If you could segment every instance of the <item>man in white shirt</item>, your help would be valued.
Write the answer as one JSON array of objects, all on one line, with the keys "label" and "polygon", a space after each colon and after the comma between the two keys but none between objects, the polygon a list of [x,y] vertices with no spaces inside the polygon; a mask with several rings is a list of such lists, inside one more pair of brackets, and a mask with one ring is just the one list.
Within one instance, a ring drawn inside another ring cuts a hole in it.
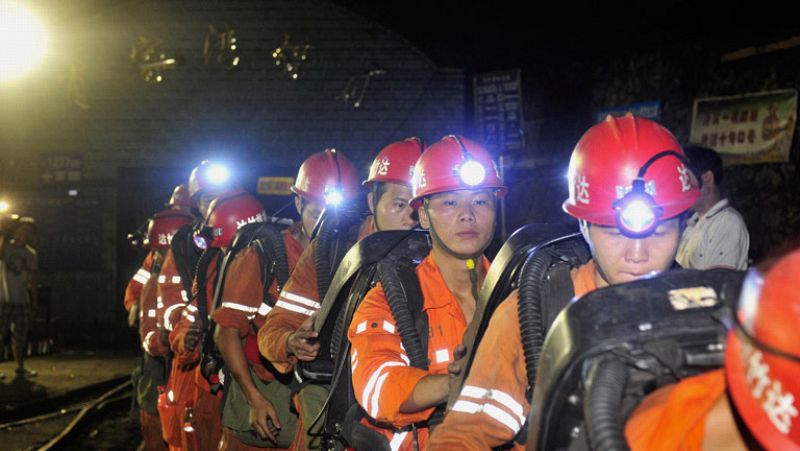
[{"label": "man in white shirt", "polygon": [[749,234],[741,214],[730,205],[727,199],[722,198],[719,187],[722,181],[722,161],[718,154],[712,149],[696,146],[686,146],[685,152],[701,185],[701,196],[693,207],[694,213],[688,221],[682,236],[676,259],[684,268],[700,269],[725,268],[740,270],[747,269],[749,246]]}]

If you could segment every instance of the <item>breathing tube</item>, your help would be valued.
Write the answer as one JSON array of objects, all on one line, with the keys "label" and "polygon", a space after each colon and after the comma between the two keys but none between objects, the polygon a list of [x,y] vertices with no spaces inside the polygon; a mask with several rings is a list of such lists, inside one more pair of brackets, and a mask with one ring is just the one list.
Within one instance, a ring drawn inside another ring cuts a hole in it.
[{"label": "breathing tube", "polygon": [[[283,239],[281,232],[271,226],[263,226],[262,230],[265,236],[261,240],[257,240],[258,244],[271,260],[271,271],[277,282],[279,290],[285,285],[289,278],[290,274],[287,254]],[[271,280],[266,279],[267,274],[265,274],[265,281],[271,284]],[[264,247],[263,241],[267,241],[268,245]],[[264,288],[267,289],[268,285],[265,284]]]},{"label": "breathing tube", "polygon": [[521,339],[523,346],[529,391],[532,392],[535,382],[539,357],[545,336],[541,307],[542,299],[540,288],[546,276],[550,261],[550,256],[543,252],[535,252],[528,257],[523,265],[520,276],[518,310]]},{"label": "breathing tube", "polygon": [[594,362],[588,374],[583,408],[590,447],[595,450],[626,451],[630,449],[624,435],[624,423],[621,413],[621,407],[629,373],[626,364],[614,358],[607,358]]},{"label": "breathing tube", "polygon": [[400,279],[398,270],[394,262],[390,260],[382,260],[377,266],[377,274],[386,297],[391,311],[396,323],[411,366],[426,370],[428,370],[427,349],[423,349],[422,342],[414,323],[413,317],[408,307],[407,294]]}]

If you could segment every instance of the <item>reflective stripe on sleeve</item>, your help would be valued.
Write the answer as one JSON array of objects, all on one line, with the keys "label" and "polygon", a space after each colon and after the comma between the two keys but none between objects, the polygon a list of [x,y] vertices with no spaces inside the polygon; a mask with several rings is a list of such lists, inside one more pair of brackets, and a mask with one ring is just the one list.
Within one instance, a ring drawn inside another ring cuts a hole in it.
[{"label": "reflective stripe on sleeve", "polygon": [[132,279],[139,283],[144,285],[148,282],[151,276],[150,272],[147,271],[143,269],[139,269],[134,275]]},{"label": "reflective stripe on sleeve", "polygon": [[250,307],[246,305],[241,304],[232,302],[223,302],[221,305],[222,308],[227,308],[247,313],[256,313],[258,310],[258,308]]},{"label": "reflective stripe on sleeve", "polygon": [[379,366],[377,370],[372,373],[363,391],[362,396],[363,407],[366,409],[370,406],[370,401],[379,378],[380,378],[384,370],[391,367],[402,366],[406,366],[403,362],[395,361],[388,361]]},{"label": "reflective stripe on sleeve", "polygon": [[521,429],[521,424],[515,420],[513,416],[493,405],[488,403],[482,404],[462,400],[458,400],[453,406],[452,411],[454,411],[469,414],[484,413],[491,418],[507,427],[515,434]]},{"label": "reflective stripe on sleeve", "polygon": [[262,303],[258,309],[258,315],[265,316],[272,310],[272,307],[265,303]]},{"label": "reflective stripe on sleeve", "polygon": [[377,418],[379,406],[379,401],[381,394],[382,388],[385,380],[388,376],[388,373],[383,373],[379,378],[376,385],[372,398],[370,408],[370,414],[373,418]]},{"label": "reflective stripe on sleeve", "polygon": [[306,309],[302,307],[280,300],[276,303],[276,307],[280,307],[293,312],[300,313],[307,316],[310,316],[316,311],[312,310]]},{"label": "reflective stripe on sleeve", "polygon": [[395,433],[390,443],[390,447],[391,451],[398,451],[405,440],[408,433],[408,430],[403,432],[399,432]]},{"label": "reflective stripe on sleeve", "polygon": [[155,333],[155,331],[151,331],[146,334],[146,335],[142,343],[142,347],[145,352],[150,353],[149,345],[148,344],[150,340]]},{"label": "reflective stripe on sleeve", "polygon": [[525,423],[525,418],[523,414],[523,406],[507,393],[496,389],[487,389],[480,387],[469,385],[465,385],[462,389],[460,396],[465,397],[474,398],[482,400],[492,400],[501,406],[506,408],[518,418],[520,423]]},{"label": "reflective stripe on sleeve", "polygon": [[164,313],[164,322],[165,328],[169,331],[173,331],[173,326],[170,320],[171,316],[175,309],[180,308],[185,306],[182,304],[174,304],[166,309]]},{"label": "reflective stripe on sleeve", "polygon": [[320,304],[312,299],[297,295],[293,293],[284,291],[279,296],[285,300],[316,309],[320,309]]}]

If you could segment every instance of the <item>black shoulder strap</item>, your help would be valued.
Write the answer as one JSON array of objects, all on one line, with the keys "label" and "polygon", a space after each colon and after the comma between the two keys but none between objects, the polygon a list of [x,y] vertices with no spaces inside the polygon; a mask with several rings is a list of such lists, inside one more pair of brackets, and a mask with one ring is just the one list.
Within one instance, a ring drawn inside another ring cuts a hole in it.
[{"label": "black shoulder strap", "polygon": [[542,287],[542,316],[545,335],[549,329],[559,312],[567,305],[574,296],[574,287],[570,273],[571,269],[570,265],[566,263],[560,263],[551,267],[548,273],[548,277]]},{"label": "black shoulder strap", "polygon": [[193,245],[191,235],[193,228],[191,225],[186,225],[177,230],[171,241],[171,248],[178,272],[181,278],[182,283],[184,290],[191,295],[192,289],[192,284],[194,277],[194,271],[199,255],[188,247]]},{"label": "black shoulder strap", "polygon": [[[404,265],[400,267],[399,275],[401,283],[407,296],[407,301],[414,326],[420,339],[421,348],[427,357],[428,343],[430,333],[428,316],[424,309],[424,299],[417,275],[413,268],[409,266]],[[423,369],[427,370],[427,366]]]},{"label": "black shoulder strap", "polygon": [[[213,323],[209,319],[207,284],[208,266],[213,263],[221,251],[218,249],[209,249],[201,255],[197,265],[196,276],[197,294],[196,299],[199,317],[206,331],[210,331]],[[219,271],[216,270],[213,275],[215,282],[218,278]]]},{"label": "black shoulder strap", "polygon": [[277,281],[279,292],[286,283],[290,276],[288,260],[288,255],[281,231],[275,228],[270,225],[266,225],[263,230],[262,236],[255,240],[251,245],[255,250],[258,256],[260,265],[263,294],[262,298],[265,303],[271,306],[273,301],[269,297],[269,289],[274,279]]}]

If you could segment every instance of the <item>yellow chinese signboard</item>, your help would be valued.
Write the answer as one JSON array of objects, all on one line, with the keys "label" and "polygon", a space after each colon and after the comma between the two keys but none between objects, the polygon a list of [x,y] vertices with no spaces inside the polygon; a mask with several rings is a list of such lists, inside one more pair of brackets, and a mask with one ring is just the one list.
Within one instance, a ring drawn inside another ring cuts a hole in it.
[{"label": "yellow chinese signboard", "polygon": [[795,127],[798,95],[794,89],[725,97],[697,99],[694,104],[690,142],[712,148],[719,152],[726,164],[745,164],[789,161],[791,146]]},{"label": "yellow chinese signboard", "polygon": [[261,195],[274,195],[278,196],[291,195],[292,193],[290,189],[294,181],[293,177],[272,177],[266,176],[264,177],[259,177],[257,184],[257,193]]}]

